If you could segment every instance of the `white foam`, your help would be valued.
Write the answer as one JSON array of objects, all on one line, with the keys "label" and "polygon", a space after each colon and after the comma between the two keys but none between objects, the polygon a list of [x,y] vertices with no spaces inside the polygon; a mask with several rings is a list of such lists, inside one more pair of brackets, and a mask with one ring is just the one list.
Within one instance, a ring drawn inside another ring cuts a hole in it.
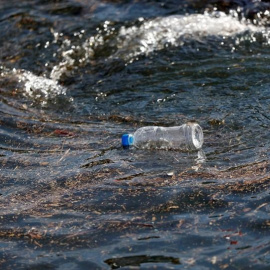
[{"label": "white foam", "polygon": [[118,48],[121,54],[121,50],[125,53],[129,50],[129,54],[123,58],[131,58],[142,54],[147,55],[156,50],[160,50],[169,44],[173,46],[182,46],[185,39],[200,40],[207,36],[218,36],[225,37],[234,36],[237,34],[249,31],[255,32],[261,29],[245,21],[240,21],[232,15],[227,15],[222,12],[217,12],[213,14],[205,13],[205,14],[175,15],[167,17],[161,17],[148,21],[144,22],[141,26],[123,27],[120,30],[118,38]]},{"label": "white foam", "polygon": [[[48,100],[52,100],[56,99],[59,95],[66,96],[67,92],[67,88],[59,84],[58,81],[48,78],[44,76],[38,76],[31,72],[26,70],[20,69],[15,69],[15,68],[11,70],[0,65],[0,77],[7,79],[11,82],[16,83],[16,88],[26,96],[38,102],[42,105],[46,105],[48,102]],[[70,97],[68,100],[72,100]]]},{"label": "white foam", "polygon": [[56,81],[42,76],[38,76],[29,71],[15,70],[14,69],[13,74],[17,77],[19,82],[23,84],[24,90],[26,95],[28,96],[36,99],[41,98],[46,100],[55,98],[56,97],[60,95],[66,95],[66,88],[62,86]]}]

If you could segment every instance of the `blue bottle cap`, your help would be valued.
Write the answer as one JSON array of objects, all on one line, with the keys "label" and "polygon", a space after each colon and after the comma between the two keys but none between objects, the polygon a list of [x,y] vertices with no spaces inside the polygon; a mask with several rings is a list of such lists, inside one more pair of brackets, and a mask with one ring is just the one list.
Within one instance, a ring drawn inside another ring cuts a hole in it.
[{"label": "blue bottle cap", "polygon": [[131,145],[133,145],[134,141],[133,135],[129,134],[125,134],[123,135],[122,136],[122,146],[127,147]]}]

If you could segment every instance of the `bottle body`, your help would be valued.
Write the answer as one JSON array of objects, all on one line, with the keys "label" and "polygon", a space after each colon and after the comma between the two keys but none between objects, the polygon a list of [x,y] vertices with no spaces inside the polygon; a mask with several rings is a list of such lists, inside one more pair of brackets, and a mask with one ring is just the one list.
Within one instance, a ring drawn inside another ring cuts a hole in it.
[{"label": "bottle body", "polygon": [[181,126],[169,127],[149,126],[140,128],[133,134],[127,134],[122,136],[127,136],[127,145],[133,145],[138,148],[143,149],[171,149],[188,150],[192,150],[201,149],[203,142],[203,132],[201,128],[197,123],[190,122]]}]

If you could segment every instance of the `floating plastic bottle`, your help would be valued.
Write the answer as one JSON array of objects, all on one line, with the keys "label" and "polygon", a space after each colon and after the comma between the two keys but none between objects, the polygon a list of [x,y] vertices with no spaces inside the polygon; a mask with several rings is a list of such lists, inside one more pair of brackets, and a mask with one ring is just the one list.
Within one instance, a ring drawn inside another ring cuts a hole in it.
[{"label": "floating plastic bottle", "polygon": [[189,122],[180,126],[169,127],[149,126],[139,128],[134,134],[124,134],[122,137],[122,143],[123,147],[134,146],[141,149],[165,149],[188,150],[197,150],[201,149],[203,142],[203,132],[201,127],[197,123],[193,122]]}]

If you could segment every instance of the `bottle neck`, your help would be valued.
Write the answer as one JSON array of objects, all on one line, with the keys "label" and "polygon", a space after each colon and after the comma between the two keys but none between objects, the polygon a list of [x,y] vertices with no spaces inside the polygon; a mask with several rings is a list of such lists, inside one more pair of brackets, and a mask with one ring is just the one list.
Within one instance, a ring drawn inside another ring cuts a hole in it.
[{"label": "bottle neck", "polygon": [[203,132],[200,126],[196,123],[187,123],[186,126],[186,130],[185,135],[189,148],[194,150],[201,149],[201,148],[203,144]]}]

